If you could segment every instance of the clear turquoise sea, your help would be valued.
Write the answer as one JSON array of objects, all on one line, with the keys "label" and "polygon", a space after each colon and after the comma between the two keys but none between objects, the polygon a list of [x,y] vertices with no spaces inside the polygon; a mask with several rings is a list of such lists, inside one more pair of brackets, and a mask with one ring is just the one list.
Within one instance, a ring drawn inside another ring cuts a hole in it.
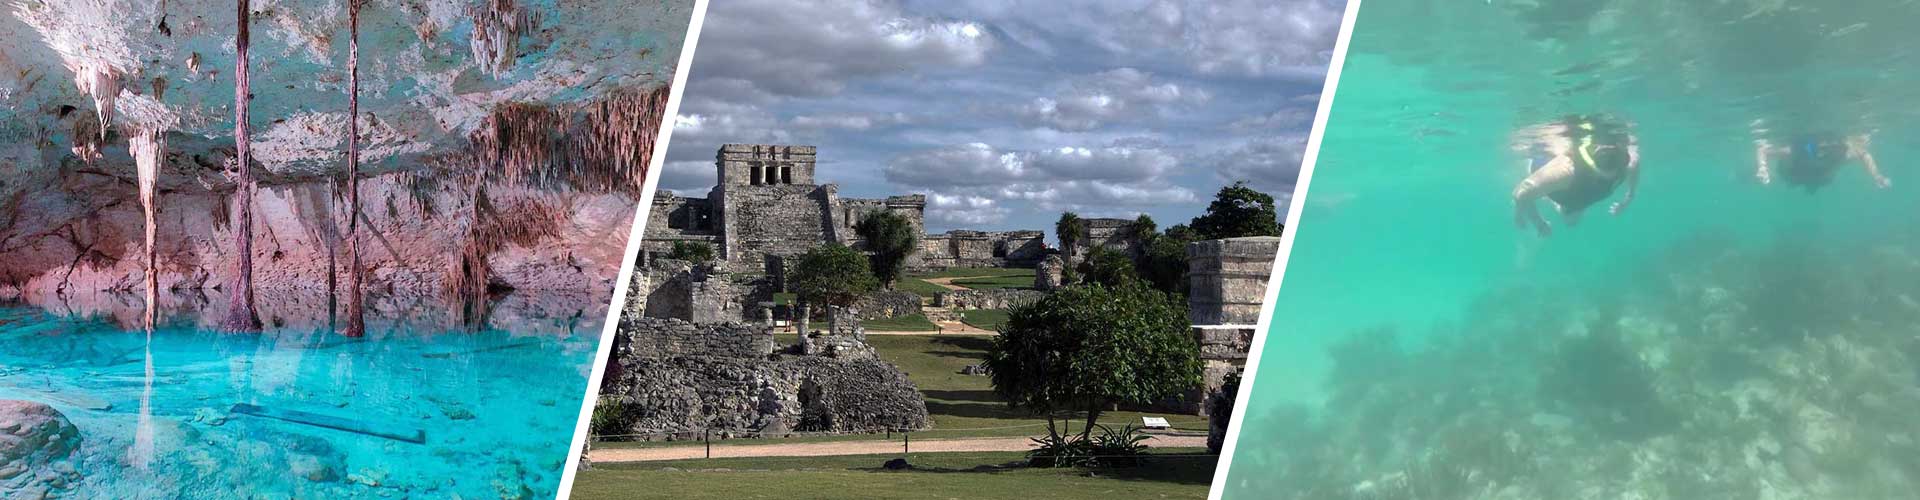
[{"label": "clear turquoise sea", "polygon": [[[1920,2],[1744,0],[1658,1],[1369,0],[1362,4],[1291,252],[1225,486],[1228,498],[1339,499],[1686,499],[1909,498],[1920,485],[1920,276],[1920,38]],[[1642,149],[1640,197],[1617,217],[1598,204],[1572,228],[1542,202],[1555,233],[1545,238],[1514,226],[1510,193],[1525,173],[1525,159],[1510,149],[1515,130],[1572,113],[1610,113],[1631,122]],[[1754,182],[1755,142],[1822,133],[1871,135],[1870,150],[1893,186],[1877,190],[1859,163],[1846,163],[1828,186],[1814,191]]]}]

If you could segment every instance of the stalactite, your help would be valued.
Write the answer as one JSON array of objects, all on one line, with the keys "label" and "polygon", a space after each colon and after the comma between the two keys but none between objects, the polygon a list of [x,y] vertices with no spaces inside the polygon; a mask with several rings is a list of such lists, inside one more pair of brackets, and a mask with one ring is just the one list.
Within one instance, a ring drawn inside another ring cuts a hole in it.
[{"label": "stalactite", "polygon": [[238,24],[236,43],[236,80],[235,103],[236,123],[234,136],[236,148],[237,176],[233,206],[237,269],[230,302],[229,314],[223,325],[226,330],[240,332],[258,332],[262,326],[255,311],[252,281],[252,201],[255,188],[249,151],[250,136],[247,112],[250,92],[248,72],[249,24],[249,0],[239,0],[237,16]]},{"label": "stalactite", "polygon": [[157,223],[155,198],[158,172],[162,165],[166,150],[166,140],[163,129],[145,128],[128,133],[129,147],[136,165],[139,195],[145,218],[145,297],[146,307],[144,322],[147,328],[153,328],[157,321],[157,299],[158,285],[157,274],[156,229]]},{"label": "stalactite", "polygon": [[483,0],[479,6],[469,6],[468,13],[475,20],[471,38],[472,57],[482,70],[497,77],[511,70],[517,55],[519,37],[524,33],[535,32],[539,23],[539,13],[518,7],[513,0]]},{"label": "stalactite", "polygon": [[348,228],[346,250],[348,266],[348,288],[346,310],[348,324],[343,334],[350,337],[359,337],[365,335],[362,267],[358,252],[358,219],[359,210],[358,176],[359,155],[358,148],[358,101],[359,77],[357,61],[358,15],[362,0],[349,0],[350,36],[348,64],[349,68],[349,100],[347,185]]},{"label": "stalactite", "polygon": [[69,64],[69,69],[75,72],[75,83],[79,90],[89,95],[96,106],[96,116],[100,125],[98,132],[103,142],[106,138],[107,128],[112,122],[118,96],[124,87],[124,74],[111,66],[97,63],[93,64]]}]

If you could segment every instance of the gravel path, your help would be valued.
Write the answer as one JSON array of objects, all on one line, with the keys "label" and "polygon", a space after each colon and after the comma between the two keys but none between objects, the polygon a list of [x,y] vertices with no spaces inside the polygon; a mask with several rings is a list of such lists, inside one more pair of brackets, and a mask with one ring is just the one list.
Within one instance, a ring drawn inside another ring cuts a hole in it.
[{"label": "gravel path", "polygon": [[[717,445],[712,447],[712,458],[862,455],[896,453],[902,451],[902,441],[844,441],[829,442],[744,445]],[[909,450],[914,453],[949,452],[981,452],[1024,451],[1034,446],[1029,437],[1007,438],[936,439],[912,441]],[[603,448],[593,450],[590,456],[593,463],[631,462],[699,459],[707,457],[704,445],[648,448],[631,448],[625,449]],[[1206,447],[1206,437],[1202,435],[1154,435],[1144,443],[1154,447]]]}]

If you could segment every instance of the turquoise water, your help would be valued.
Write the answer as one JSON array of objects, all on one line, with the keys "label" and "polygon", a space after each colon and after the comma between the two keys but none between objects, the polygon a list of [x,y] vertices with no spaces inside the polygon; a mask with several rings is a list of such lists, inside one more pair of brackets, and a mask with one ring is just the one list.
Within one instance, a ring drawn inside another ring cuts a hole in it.
[{"label": "turquoise water", "polygon": [[[1910,2],[1373,0],[1361,8],[1291,253],[1228,476],[1223,482],[1228,498],[1729,498],[1911,498],[1920,478],[1920,305],[1920,158],[1920,43],[1909,34],[1920,22],[1920,5]],[[1569,113],[1610,113],[1632,121],[1642,149],[1640,198],[1616,218],[1599,203],[1573,228],[1541,203],[1555,233],[1547,238],[1514,227],[1510,195],[1525,166],[1510,147],[1514,130]],[[1845,166],[1829,186],[1814,192],[1754,182],[1755,140],[1821,132],[1872,133],[1871,152],[1894,185],[1877,190],[1857,162]]]},{"label": "turquoise water", "polygon": [[[72,465],[83,479],[65,493],[77,498],[551,498],[557,490],[600,329],[586,314],[560,316],[496,306],[491,324],[475,329],[369,316],[370,337],[346,340],[321,325],[283,325],[259,334],[224,334],[198,328],[194,312],[169,311],[167,324],[151,333],[123,327],[109,315],[81,316],[58,314],[19,304],[0,304],[0,399],[24,399],[52,405],[78,428],[83,439]],[[276,412],[301,411],[295,422],[258,416],[235,406],[243,404]],[[345,431],[303,422],[338,422],[366,432]]]}]

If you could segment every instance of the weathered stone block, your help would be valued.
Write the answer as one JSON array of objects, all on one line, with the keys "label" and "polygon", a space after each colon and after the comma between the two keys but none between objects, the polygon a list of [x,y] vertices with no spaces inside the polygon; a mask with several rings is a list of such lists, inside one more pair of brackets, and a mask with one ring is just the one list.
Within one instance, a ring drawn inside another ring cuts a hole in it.
[{"label": "weathered stone block", "polygon": [[1256,324],[1263,303],[1280,242],[1279,237],[1249,237],[1195,242],[1187,246],[1189,290],[1189,315],[1191,323],[1197,325],[1226,324]]}]

